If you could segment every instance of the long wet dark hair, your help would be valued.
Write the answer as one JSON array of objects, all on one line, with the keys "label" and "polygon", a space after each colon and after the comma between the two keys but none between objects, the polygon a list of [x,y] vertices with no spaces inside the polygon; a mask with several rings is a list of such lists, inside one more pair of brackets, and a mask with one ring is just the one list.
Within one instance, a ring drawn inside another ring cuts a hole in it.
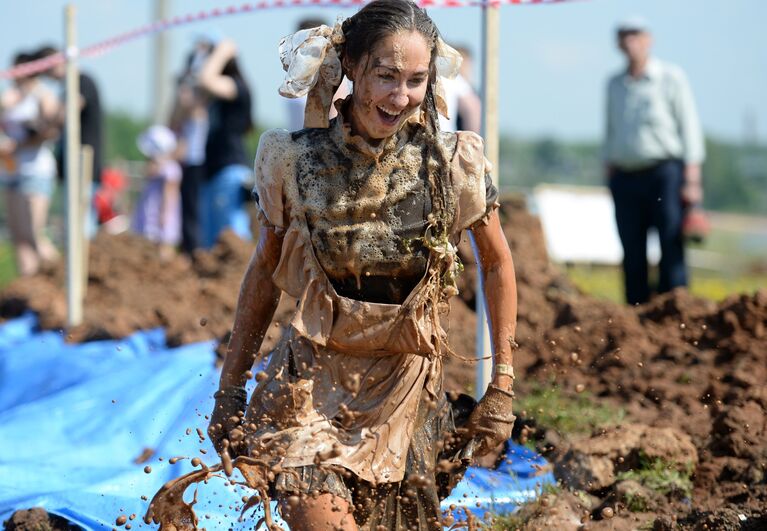
[{"label": "long wet dark hair", "polygon": [[372,52],[380,41],[396,33],[416,31],[424,37],[430,49],[429,83],[423,105],[427,117],[424,129],[414,137],[413,141],[422,143],[426,151],[425,164],[435,160],[437,171],[429,172],[433,209],[434,226],[433,235],[442,236],[447,234],[452,223],[452,218],[454,199],[449,179],[449,158],[440,133],[435,93],[437,45],[440,33],[433,21],[425,11],[409,0],[375,0],[365,6],[357,13],[343,22],[342,27],[345,40],[340,49],[341,58],[351,66],[359,64],[361,60],[366,60],[365,72],[370,62]]}]

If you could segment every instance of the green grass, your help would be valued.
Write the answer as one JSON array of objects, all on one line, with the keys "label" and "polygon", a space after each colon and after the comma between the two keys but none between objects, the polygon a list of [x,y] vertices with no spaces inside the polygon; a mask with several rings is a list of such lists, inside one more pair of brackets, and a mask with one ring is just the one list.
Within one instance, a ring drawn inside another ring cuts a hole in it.
[{"label": "green grass", "polygon": [[517,513],[504,513],[500,514],[496,514],[488,515],[487,519],[489,524],[488,529],[492,531],[510,531],[519,529],[525,524],[525,519]]},{"label": "green grass", "polygon": [[599,403],[587,392],[572,396],[565,396],[558,387],[552,384],[546,385],[536,384],[528,393],[520,393],[516,401],[517,411],[525,411],[528,417],[535,419],[537,425],[553,429],[563,435],[589,433],[598,427],[617,424],[625,417],[625,412],[621,409],[617,409]]},{"label": "green grass", "polygon": [[[692,492],[692,483],[691,479],[693,468],[691,463],[680,468],[659,459],[650,460],[644,457],[640,461],[639,468],[620,473],[617,477],[617,481],[632,480],[637,482],[649,489],[666,496],[680,493],[683,497],[690,497]],[[628,500],[630,510],[642,511],[646,508],[643,500],[635,499],[635,509],[631,509],[632,500]]]},{"label": "green grass", "polygon": [[[745,274],[732,277],[704,270],[692,269],[691,273],[690,292],[694,295],[712,300],[719,301],[735,293],[752,293],[758,289],[767,285],[767,274]],[[623,290],[623,276],[619,267],[605,266],[590,266],[578,265],[565,268],[566,272],[571,281],[583,292],[592,296],[621,303],[624,301]]]},{"label": "green grass", "polygon": [[7,242],[0,242],[0,289],[3,288],[11,282],[16,276],[16,269],[13,251],[11,244]]}]

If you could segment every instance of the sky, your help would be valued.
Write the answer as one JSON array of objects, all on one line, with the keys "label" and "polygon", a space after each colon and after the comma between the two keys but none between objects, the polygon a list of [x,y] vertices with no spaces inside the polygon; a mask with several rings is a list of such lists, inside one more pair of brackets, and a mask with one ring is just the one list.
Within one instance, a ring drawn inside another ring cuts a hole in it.
[{"label": "sky", "polygon": [[[607,76],[623,68],[623,60],[615,46],[614,29],[617,22],[630,15],[643,15],[650,23],[655,40],[654,53],[658,58],[681,65],[691,81],[706,134],[733,141],[743,141],[747,131],[755,131],[758,142],[767,142],[767,33],[763,28],[767,15],[767,0],[582,0],[563,4],[507,6],[501,7],[500,131],[523,137],[552,137],[570,140],[598,140],[602,135],[604,92]],[[283,74],[277,53],[279,38],[291,32],[300,18],[317,15],[333,22],[338,15],[349,16],[354,11],[331,8],[289,8],[255,12],[177,28],[170,32],[169,62],[172,74],[179,71],[196,34],[212,27],[237,41],[243,67],[255,93],[255,119],[265,127],[285,125],[285,105],[277,91]],[[82,67],[98,80],[107,109],[128,111],[138,116],[152,115],[152,39],[143,37],[100,57],[82,60]],[[0,69],[9,65],[14,52],[45,43],[62,43],[64,0],[0,0]],[[91,44],[152,21],[155,0],[77,0],[78,41],[82,45]],[[481,11],[477,8],[432,8],[429,12],[447,42],[467,45],[478,57],[481,52]],[[239,0],[168,0],[170,15],[180,15],[238,4]],[[479,60],[475,80],[479,79]]]}]

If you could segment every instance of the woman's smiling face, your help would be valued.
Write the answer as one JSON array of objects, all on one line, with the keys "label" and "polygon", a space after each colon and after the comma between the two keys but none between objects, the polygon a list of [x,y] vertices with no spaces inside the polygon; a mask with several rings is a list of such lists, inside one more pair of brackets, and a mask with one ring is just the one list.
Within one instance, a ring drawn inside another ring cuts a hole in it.
[{"label": "woman's smiling face", "polygon": [[368,56],[364,56],[357,65],[352,65],[348,72],[354,84],[352,99],[351,126],[354,133],[361,136],[373,144],[396,133],[402,125],[413,113],[418,111],[425,97],[429,81],[429,71],[431,56],[431,50],[425,38],[418,31],[401,31],[388,36],[379,43]]}]

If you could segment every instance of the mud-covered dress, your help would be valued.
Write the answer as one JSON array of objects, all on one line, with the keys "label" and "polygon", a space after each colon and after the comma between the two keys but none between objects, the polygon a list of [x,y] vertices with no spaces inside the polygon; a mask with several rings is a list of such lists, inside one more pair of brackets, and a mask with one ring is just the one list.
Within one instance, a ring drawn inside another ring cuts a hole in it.
[{"label": "mud-covered dress", "polygon": [[448,234],[442,238],[432,233],[434,223],[431,181],[439,170],[436,143],[419,123],[410,123],[376,148],[351,133],[341,114],[325,129],[307,129],[293,133],[276,129],[263,134],[255,163],[257,200],[260,220],[283,236],[281,256],[273,278],[275,285],[298,300],[297,307],[251,399],[245,422],[249,454],[281,467],[271,486],[278,496],[325,491],[350,500],[361,528],[439,529],[439,498],[447,495],[447,476],[436,478],[438,461],[450,457],[441,443],[444,434],[454,430],[453,410],[443,391],[442,356],[446,354],[445,333],[439,322],[447,297],[455,292],[452,277],[459,269],[454,247],[462,231],[483,220],[497,204],[497,193],[487,177],[482,140],[474,133],[442,134],[442,158],[449,166]]}]

